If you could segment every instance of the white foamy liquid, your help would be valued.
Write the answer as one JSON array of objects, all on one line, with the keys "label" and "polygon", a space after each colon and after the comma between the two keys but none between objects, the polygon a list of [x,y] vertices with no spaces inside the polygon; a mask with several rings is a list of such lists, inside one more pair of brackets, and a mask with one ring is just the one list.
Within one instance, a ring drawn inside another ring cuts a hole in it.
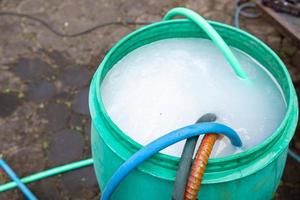
[{"label": "white foamy liquid", "polygon": [[[168,39],[155,42],[137,49],[130,53],[122,59],[109,71],[104,80],[101,89],[101,93],[104,105],[110,117],[118,127],[134,140],[143,145],[147,144],[157,138],[173,130],[195,123],[199,117],[206,113],[215,113],[218,117],[217,122],[223,123],[231,127],[239,133],[244,146],[240,149],[232,146],[229,140],[225,137],[216,143],[212,153],[212,157],[221,157],[248,149],[262,142],[273,133],[282,121],[286,111],[286,104],[280,88],[271,75],[255,60],[241,51],[231,48],[250,78],[248,84],[236,75],[222,54],[209,40],[193,38],[177,39]],[[160,151],[168,155],[180,156],[185,142],[185,140]]]}]

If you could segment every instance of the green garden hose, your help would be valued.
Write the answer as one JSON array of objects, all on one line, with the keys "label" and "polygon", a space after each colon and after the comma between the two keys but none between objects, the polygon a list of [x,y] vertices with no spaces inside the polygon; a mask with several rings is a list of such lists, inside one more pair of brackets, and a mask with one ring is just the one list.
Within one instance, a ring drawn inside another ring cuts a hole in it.
[{"label": "green garden hose", "polygon": [[163,19],[166,20],[171,20],[173,17],[178,16],[184,16],[186,17],[193,22],[203,30],[209,37],[215,45],[216,45],[226,58],[229,63],[233,69],[234,71],[240,78],[245,79],[247,78],[247,75],[237,59],[232,52],[229,47],[215,30],[205,19],[195,12],[189,9],[181,7],[177,7],[177,8],[172,9],[165,15]]},{"label": "green garden hose", "polygon": [[[21,181],[26,184],[27,183],[35,182],[36,181],[52,176],[62,173],[70,171],[91,165],[93,164],[93,159],[91,158],[88,159],[79,161],[60,166],[47,170],[22,178]],[[14,188],[18,186],[17,185],[15,182],[9,182],[0,186],[0,193]]]}]

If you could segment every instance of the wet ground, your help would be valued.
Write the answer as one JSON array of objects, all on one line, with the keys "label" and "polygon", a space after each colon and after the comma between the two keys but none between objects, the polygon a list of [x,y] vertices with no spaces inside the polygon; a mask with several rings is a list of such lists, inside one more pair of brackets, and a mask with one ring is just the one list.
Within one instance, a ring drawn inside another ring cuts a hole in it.
[{"label": "wet ground", "polygon": [[[130,25],[108,26],[84,35],[71,38],[61,37],[56,35],[40,24],[29,20],[10,16],[0,16],[0,152],[13,169],[22,177],[45,169],[90,157],[90,121],[87,102],[88,88],[91,77],[105,54],[113,44],[125,35],[139,27]],[[229,0],[204,0],[200,1],[184,0],[180,1],[172,0],[159,1],[151,0],[134,1],[130,0],[102,0],[98,1],[90,0],[80,1],[62,0],[0,0],[0,11],[11,11],[30,14],[45,20],[58,30],[67,33],[73,33],[81,31],[99,23],[103,23],[116,20],[151,21],[159,21],[165,12],[174,6],[184,6],[194,9],[209,19],[231,24],[234,6],[234,2]],[[41,199],[98,199],[100,194],[92,167],[89,167],[58,176],[42,180],[36,183],[29,184],[30,189]],[[277,52],[288,67],[294,81],[299,87],[300,73],[300,50],[287,38],[281,35],[275,28],[262,18],[254,19],[246,19],[241,17],[241,27],[261,39]],[[300,195],[300,165],[288,157],[286,168],[275,199],[298,199]],[[0,199],[24,199],[17,189],[0,194]],[[291,148],[300,154],[300,129],[296,134],[291,144]],[[9,181],[7,177],[0,171],[0,184]]]}]

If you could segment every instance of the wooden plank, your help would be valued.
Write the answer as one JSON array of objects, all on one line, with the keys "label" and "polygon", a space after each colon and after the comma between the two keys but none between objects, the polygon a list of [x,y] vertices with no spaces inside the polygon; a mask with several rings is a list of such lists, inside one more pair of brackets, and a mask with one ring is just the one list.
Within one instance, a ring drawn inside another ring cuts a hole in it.
[{"label": "wooden plank", "polygon": [[262,5],[261,0],[257,0],[256,2],[257,6],[261,11],[263,15],[264,16],[276,27],[281,34],[289,36],[290,38],[296,42],[298,47],[300,47],[300,18],[296,17],[283,13],[276,12],[271,8]]}]

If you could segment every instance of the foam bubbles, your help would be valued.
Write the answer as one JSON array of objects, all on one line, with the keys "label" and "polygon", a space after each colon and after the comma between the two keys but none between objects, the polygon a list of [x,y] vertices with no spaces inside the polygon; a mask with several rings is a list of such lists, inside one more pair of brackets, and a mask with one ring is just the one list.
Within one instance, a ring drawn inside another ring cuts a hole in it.
[{"label": "foam bubbles", "polygon": [[[214,157],[221,157],[248,149],[260,143],[273,133],[282,121],[286,111],[286,104],[280,88],[272,76],[255,60],[241,51],[232,48],[234,53],[249,76],[250,84],[237,77],[225,58],[220,52],[209,40],[193,38],[177,38],[158,41],[142,47],[135,50],[122,59],[109,71],[104,80],[101,89],[101,93],[105,107],[109,115],[116,125],[129,136],[140,144],[144,145],[173,130],[195,123],[199,117],[208,112],[215,113],[218,117],[218,122],[223,123],[233,128],[239,133],[244,145],[242,149],[234,148],[226,137],[216,142],[212,155]],[[184,145],[183,141],[161,151],[164,153],[176,156],[180,156]]]}]

